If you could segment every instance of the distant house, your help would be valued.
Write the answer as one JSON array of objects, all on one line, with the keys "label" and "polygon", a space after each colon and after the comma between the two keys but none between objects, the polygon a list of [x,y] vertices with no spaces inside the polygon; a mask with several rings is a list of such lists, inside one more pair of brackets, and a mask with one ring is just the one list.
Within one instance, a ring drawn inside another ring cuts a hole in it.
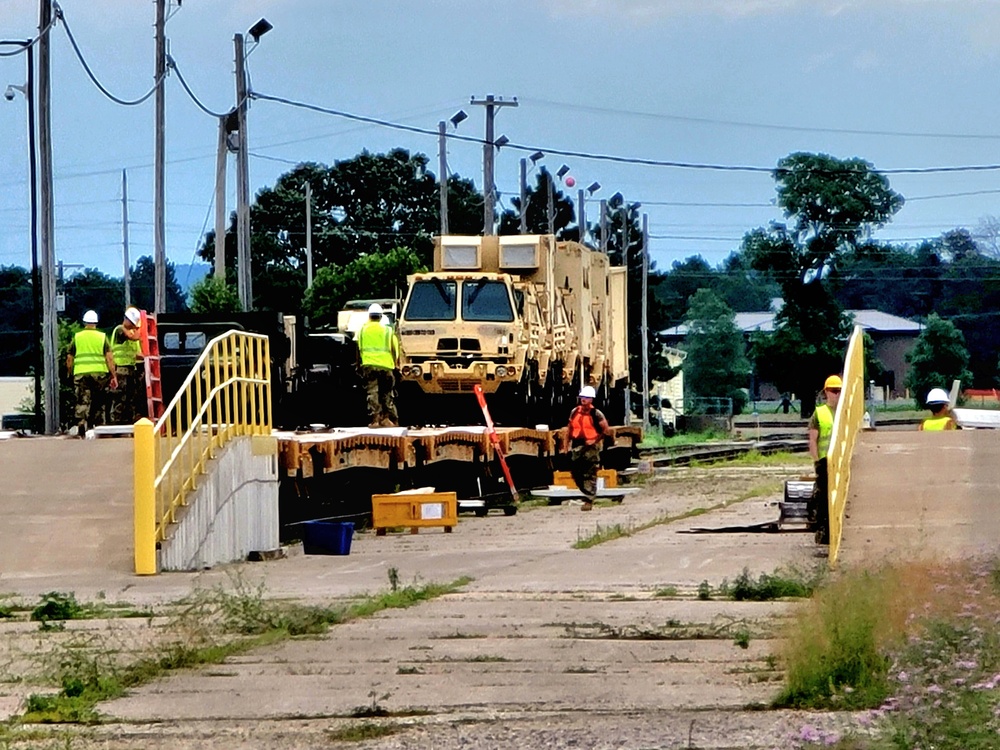
[{"label": "distant house", "polygon": [[[875,354],[885,368],[885,376],[878,385],[887,387],[891,397],[903,395],[905,379],[909,368],[905,358],[907,353],[911,351],[923,327],[920,323],[876,310],[847,310],[847,314],[870,335],[874,344]],[[780,309],[780,299],[774,310],[766,312],[744,312],[735,314],[735,322],[747,338],[754,332],[773,332],[776,309]],[[661,340],[668,346],[679,346],[689,331],[687,325],[679,325],[660,331]],[[762,398],[777,398],[781,395],[769,384],[759,384]]]}]

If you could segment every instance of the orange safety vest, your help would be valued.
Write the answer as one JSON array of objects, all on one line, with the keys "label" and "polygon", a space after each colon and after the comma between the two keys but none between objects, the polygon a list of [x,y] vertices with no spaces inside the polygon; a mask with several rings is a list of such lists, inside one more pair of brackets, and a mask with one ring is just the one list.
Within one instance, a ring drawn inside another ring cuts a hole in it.
[{"label": "orange safety vest", "polygon": [[592,409],[589,413],[585,413],[580,407],[576,407],[572,412],[569,423],[569,435],[571,440],[575,441],[582,437],[587,445],[592,444],[603,434],[598,432],[596,427],[598,419],[602,416],[598,410]]}]

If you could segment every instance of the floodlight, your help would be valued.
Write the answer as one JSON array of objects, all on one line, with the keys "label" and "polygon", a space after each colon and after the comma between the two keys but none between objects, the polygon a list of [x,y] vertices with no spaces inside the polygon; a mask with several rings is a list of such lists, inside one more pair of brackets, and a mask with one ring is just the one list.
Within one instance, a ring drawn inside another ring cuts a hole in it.
[{"label": "floodlight", "polygon": [[536,151],[536,152],[532,154],[529,158],[532,163],[535,164],[540,160],[544,158],[544,153],[540,151]]},{"label": "floodlight", "polygon": [[259,42],[260,38],[268,32],[273,29],[273,25],[264,18],[263,17],[250,28],[248,32],[255,42]]},{"label": "floodlight", "polygon": [[570,170],[570,166],[563,164],[557,171],[556,175],[561,180]]},{"label": "floodlight", "polygon": [[601,186],[599,182],[595,181],[591,185],[587,187],[587,194],[592,195],[599,190]]},{"label": "floodlight", "polygon": [[502,135],[494,141],[494,146],[498,148],[498,149],[509,143],[509,139],[506,135]]},{"label": "floodlight", "polygon": [[468,118],[467,112],[466,114],[464,110],[459,110],[450,118],[450,122],[454,125],[452,126],[457,128],[457,127],[461,122]]}]

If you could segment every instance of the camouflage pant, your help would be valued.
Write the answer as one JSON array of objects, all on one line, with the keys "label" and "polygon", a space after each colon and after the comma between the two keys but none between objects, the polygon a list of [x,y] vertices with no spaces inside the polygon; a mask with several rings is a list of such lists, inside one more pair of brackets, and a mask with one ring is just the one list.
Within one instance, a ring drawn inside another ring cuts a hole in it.
[{"label": "camouflage pant", "polygon": [[109,391],[110,373],[88,373],[74,378],[76,400],[75,417],[76,421],[84,430],[104,424],[104,409]]},{"label": "camouflage pant", "polygon": [[110,415],[109,420],[111,424],[120,425],[133,424],[138,417],[136,408],[139,388],[142,382],[142,377],[137,367],[119,366],[116,370],[118,385],[117,389],[110,392]]},{"label": "camouflage pant", "polygon": [[588,500],[592,500],[596,497],[598,472],[600,464],[600,456],[601,448],[600,444],[573,446],[571,454],[571,473],[578,488]]},{"label": "camouflage pant", "polygon": [[389,420],[392,424],[398,424],[398,418],[394,396],[395,379],[393,371],[382,367],[361,366],[361,374],[366,387],[368,410],[371,424],[379,424]]}]

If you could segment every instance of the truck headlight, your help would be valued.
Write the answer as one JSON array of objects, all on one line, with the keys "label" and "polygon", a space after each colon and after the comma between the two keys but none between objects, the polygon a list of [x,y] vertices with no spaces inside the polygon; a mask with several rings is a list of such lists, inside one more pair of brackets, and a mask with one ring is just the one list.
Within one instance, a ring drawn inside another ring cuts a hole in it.
[{"label": "truck headlight", "polygon": [[506,367],[502,365],[496,367],[495,373],[497,378],[506,378],[508,371]]},{"label": "truck headlight", "polygon": [[422,372],[420,365],[413,365],[408,369],[408,373],[410,377],[419,378]]}]

